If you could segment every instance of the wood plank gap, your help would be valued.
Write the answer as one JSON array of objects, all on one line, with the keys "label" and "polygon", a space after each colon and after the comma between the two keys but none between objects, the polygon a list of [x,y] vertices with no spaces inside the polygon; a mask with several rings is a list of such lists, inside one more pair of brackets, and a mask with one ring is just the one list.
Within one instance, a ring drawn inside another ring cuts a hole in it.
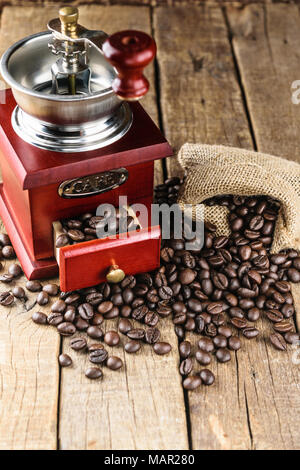
[{"label": "wood plank gap", "polygon": [[[164,135],[164,130],[162,112],[161,101],[160,78],[159,62],[158,61],[157,56],[155,56],[154,63],[154,79],[156,94],[156,99],[158,119],[158,126]],[[150,5],[149,11],[150,9],[150,17],[151,35],[155,40],[156,33],[154,23],[154,7]],[[161,161],[163,176],[164,180],[167,179],[167,169],[166,160],[164,157]]]},{"label": "wood plank gap", "polygon": [[228,38],[230,45],[233,61],[236,73],[236,78],[240,88],[242,100],[244,107],[245,113],[248,121],[249,131],[252,139],[253,149],[257,151],[257,146],[256,139],[253,127],[252,120],[248,104],[244,86],[238,61],[233,45],[232,40],[233,35],[231,29],[228,18],[227,14],[226,7],[221,7],[228,33]]}]

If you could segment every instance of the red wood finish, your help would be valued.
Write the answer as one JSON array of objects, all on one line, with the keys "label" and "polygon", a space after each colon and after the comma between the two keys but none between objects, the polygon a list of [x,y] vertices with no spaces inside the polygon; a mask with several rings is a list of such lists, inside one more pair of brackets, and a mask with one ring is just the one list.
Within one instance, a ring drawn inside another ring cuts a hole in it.
[{"label": "red wood finish", "polygon": [[128,30],[113,34],[104,43],[102,49],[105,57],[117,70],[118,74],[117,78],[113,81],[112,87],[116,94],[123,99],[128,100],[133,100],[138,99],[145,95],[149,89],[149,82],[143,74],[143,70],[153,59],[156,53],[156,45],[154,39],[144,32],[132,30]]},{"label": "red wood finish", "polygon": [[3,190],[2,184],[0,184],[0,213],[8,234],[11,240],[20,263],[27,278],[30,279],[37,279],[54,277],[58,272],[58,266],[55,258],[54,257],[41,260],[37,260],[29,254],[24,245],[24,240],[20,235],[15,225],[13,217],[8,208],[8,207]]},{"label": "red wood finish", "polygon": [[118,235],[116,239],[107,239],[94,240],[74,245],[64,247],[59,250],[59,260],[60,286],[62,291],[70,291],[86,287],[95,285],[106,280],[106,275],[110,266],[117,265],[127,274],[133,274],[141,272],[150,271],[158,267],[160,260],[160,226],[146,228],[139,231],[131,232],[129,238],[122,238]]},{"label": "red wood finish", "polygon": [[74,153],[67,154],[40,149],[25,142],[14,132],[11,123],[11,114],[16,105],[15,101],[10,90],[2,90],[0,94],[0,103],[0,148],[20,183],[23,190],[43,186],[86,175],[117,168],[131,166],[166,157],[172,155],[172,149],[157,127],[139,103],[130,103],[133,114],[133,124],[125,136],[116,142],[104,148],[88,152]]}]

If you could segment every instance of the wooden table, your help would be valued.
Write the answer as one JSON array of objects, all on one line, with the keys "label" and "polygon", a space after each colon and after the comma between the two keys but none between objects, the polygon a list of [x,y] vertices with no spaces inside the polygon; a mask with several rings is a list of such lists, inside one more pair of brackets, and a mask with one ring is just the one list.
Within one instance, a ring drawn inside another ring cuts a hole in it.
[{"label": "wooden table", "polygon": [[[0,449],[300,449],[300,366],[292,363],[292,353],[279,353],[267,341],[268,326],[261,324],[262,334],[259,339],[249,342],[245,340],[243,349],[226,366],[214,363],[212,367],[218,378],[214,386],[187,393],[183,391],[178,370],[177,340],[169,320],[163,321],[162,336],[173,344],[173,353],[161,358],[154,355],[149,348],[134,356],[125,356],[121,348],[117,351],[125,361],[125,371],[107,372],[102,383],[90,381],[84,377],[87,356],[77,354],[72,368],[59,370],[57,359],[59,351],[69,352],[68,340],[62,340],[53,328],[34,325],[30,318],[35,308],[34,293],[25,306],[17,302],[12,309],[2,307],[0,313]],[[134,28],[151,32],[157,41],[158,53],[156,64],[147,72],[151,82],[151,91],[144,101],[145,106],[176,150],[186,141],[227,144],[276,154],[300,161],[299,146],[300,108],[291,102],[291,83],[300,78],[300,20],[298,6],[291,4],[252,4],[243,8],[237,4],[224,6],[204,4],[191,6],[82,6],[80,11],[81,23],[91,28],[113,32],[119,29]],[[8,7],[2,9],[0,40],[1,52],[18,39],[37,31],[44,30],[48,19],[57,13],[57,7]],[[174,157],[156,165],[156,182],[161,182],[166,175],[175,174],[180,171]],[[23,278],[15,284],[25,284]]]}]

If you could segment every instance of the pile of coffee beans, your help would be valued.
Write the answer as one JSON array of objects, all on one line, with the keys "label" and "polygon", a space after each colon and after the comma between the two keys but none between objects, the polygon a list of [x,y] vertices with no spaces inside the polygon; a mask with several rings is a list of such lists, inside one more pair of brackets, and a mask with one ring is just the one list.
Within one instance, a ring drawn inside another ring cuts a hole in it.
[{"label": "pile of coffee beans", "polygon": [[[215,381],[215,376],[208,368],[214,356],[219,363],[225,363],[231,360],[232,355],[241,348],[244,341],[259,337],[260,332],[256,325],[259,318],[264,318],[273,326],[269,341],[276,349],[286,351],[289,345],[299,341],[299,335],[295,330],[294,322],[295,312],[290,282],[300,282],[300,254],[292,248],[277,254],[270,254],[274,229],[280,206],[278,202],[268,197],[244,197],[227,195],[204,201],[209,206],[221,205],[228,208],[228,217],[231,233],[229,237],[216,235],[217,228],[211,223],[205,223],[203,248],[191,251],[185,249],[188,238],[162,240],[161,267],[154,272],[127,276],[118,284],[105,283],[73,292],[60,292],[56,284],[43,285],[37,281],[27,281],[26,289],[37,294],[36,302],[40,305],[46,305],[52,296],[60,296],[52,304],[50,313],[35,312],[32,317],[35,323],[56,327],[61,336],[70,337],[70,347],[75,351],[86,352],[92,365],[86,371],[87,378],[94,379],[103,378],[103,365],[112,370],[122,369],[123,362],[118,356],[108,354],[106,346],[114,347],[122,344],[126,353],[131,354],[137,353],[146,344],[158,355],[169,354],[172,345],[162,340],[159,325],[161,318],[169,317],[173,323],[178,339],[180,361],[179,368],[185,390],[193,390],[202,385],[212,385]],[[65,244],[95,238],[96,215],[85,214],[79,218],[63,221]],[[171,204],[176,202],[179,188],[182,182],[179,178],[171,178],[155,188],[155,202]],[[118,327],[104,333],[103,325],[107,319],[116,319]],[[61,366],[66,367],[72,365],[72,357],[62,353],[58,358]],[[199,336],[196,351],[186,336],[192,333]],[[16,293],[12,291],[0,294],[4,306]],[[74,232],[83,234],[83,239],[74,240]],[[24,289],[19,288],[19,297],[26,297]]]},{"label": "pile of coffee beans", "polygon": [[114,234],[122,233],[139,229],[140,227],[133,216],[129,214],[127,208],[123,208],[123,213],[121,214],[119,209],[116,209],[115,214],[116,217],[110,216],[112,217],[96,215],[96,211],[85,213],[76,218],[70,218],[61,220],[62,229],[62,233],[57,236],[56,241],[56,247],[60,248],[64,246],[80,243],[86,241],[97,239],[97,232],[96,228],[103,230],[107,237],[108,236]]}]

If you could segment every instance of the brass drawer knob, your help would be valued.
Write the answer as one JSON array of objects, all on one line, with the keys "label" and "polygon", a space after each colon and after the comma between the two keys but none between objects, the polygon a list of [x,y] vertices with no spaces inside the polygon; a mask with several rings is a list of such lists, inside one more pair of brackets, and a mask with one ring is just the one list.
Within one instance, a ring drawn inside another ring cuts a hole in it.
[{"label": "brass drawer knob", "polygon": [[109,283],[117,283],[122,281],[125,277],[125,272],[116,265],[113,265],[109,268],[106,278]]}]

